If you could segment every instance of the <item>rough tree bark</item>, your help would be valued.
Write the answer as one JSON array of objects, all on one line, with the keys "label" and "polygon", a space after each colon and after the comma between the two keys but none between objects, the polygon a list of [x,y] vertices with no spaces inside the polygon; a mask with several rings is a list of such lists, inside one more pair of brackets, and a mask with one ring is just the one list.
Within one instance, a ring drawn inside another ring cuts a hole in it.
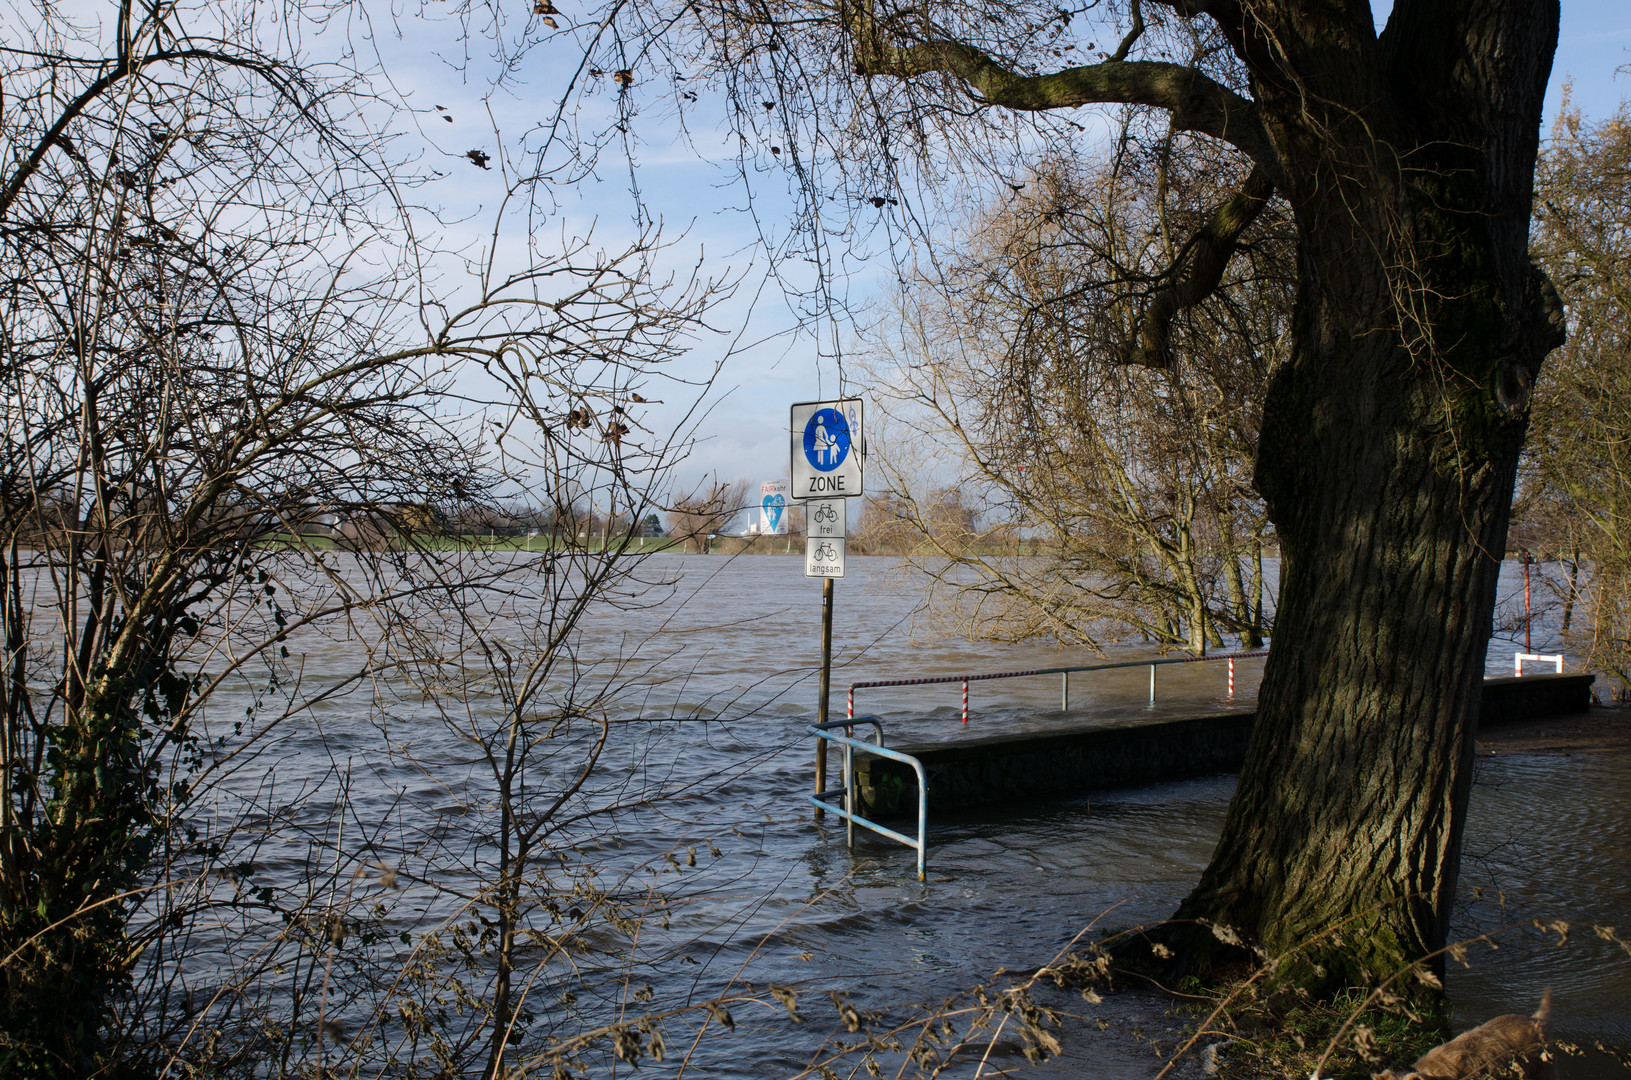
[{"label": "rough tree bark", "polygon": [[[1474,726],[1528,393],[1544,356],[1563,339],[1556,295],[1527,254],[1532,181],[1544,92],[1557,33],[1558,0],[1399,0],[1381,36],[1366,2],[1267,0],[1167,0],[1179,15],[1214,19],[1250,73],[1251,101],[1186,68],[1120,59],[1043,75],[1019,75],[964,42],[895,37],[866,11],[850,17],[861,71],[909,79],[935,72],[959,78],[990,105],[1030,111],[1122,100],[1168,109],[1176,126],[1233,142],[1259,166],[1248,198],[1266,199],[1268,180],[1294,209],[1300,271],[1292,358],[1274,378],[1261,433],[1255,478],[1282,538],[1282,594],[1249,757],[1211,865],[1178,914],[1230,925],[1274,952],[1304,945],[1294,976],[1303,984],[1357,983],[1422,958],[1443,942],[1455,886]],[[1217,246],[1233,244],[1228,227],[1198,236],[1172,278],[1186,284],[1216,278]],[[1337,923],[1343,930],[1308,943]]]},{"label": "rough tree bark", "polygon": [[1545,0],[1401,2],[1378,41],[1367,8],[1254,6],[1254,19],[1224,25],[1256,76],[1254,93],[1299,225],[1300,277],[1292,360],[1274,377],[1260,437],[1256,473],[1282,541],[1282,594],[1251,750],[1214,859],[1179,914],[1237,925],[1273,950],[1284,950],[1343,919],[1348,927],[1307,949],[1301,982],[1358,984],[1442,945],[1456,882],[1471,755],[1495,590],[1531,386],[1545,354],[1561,342],[1561,312],[1527,252],[1533,168],[1559,9]]}]

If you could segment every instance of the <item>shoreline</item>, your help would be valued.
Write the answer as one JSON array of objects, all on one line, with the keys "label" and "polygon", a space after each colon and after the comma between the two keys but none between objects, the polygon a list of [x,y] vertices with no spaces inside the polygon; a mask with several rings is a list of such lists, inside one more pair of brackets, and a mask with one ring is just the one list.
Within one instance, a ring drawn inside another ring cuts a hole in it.
[{"label": "shoreline", "polygon": [[1631,709],[1592,705],[1587,712],[1495,723],[1480,729],[1475,739],[1475,757],[1485,757],[1516,754],[1543,754],[1558,755],[1614,753],[1631,751]]}]

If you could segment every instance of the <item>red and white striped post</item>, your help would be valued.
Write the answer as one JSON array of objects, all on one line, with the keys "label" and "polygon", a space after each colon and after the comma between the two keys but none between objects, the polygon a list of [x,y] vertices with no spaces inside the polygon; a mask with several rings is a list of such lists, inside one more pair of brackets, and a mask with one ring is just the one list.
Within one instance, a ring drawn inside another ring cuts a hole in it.
[{"label": "red and white striped post", "polygon": [[1228,659],[1228,697],[1232,699],[1235,694],[1235,668],[1233,656]]},{"label": "red and white striped post", "polygon": [[962,723],[966,725],[968,721],[968,679],[963,679],[962,684]]},{"label": "red and white striped post", "polygon": [[846,719],[854,720],[854,695],[855,687],[852,685],[849,689],[847,695],[847,706]]}]

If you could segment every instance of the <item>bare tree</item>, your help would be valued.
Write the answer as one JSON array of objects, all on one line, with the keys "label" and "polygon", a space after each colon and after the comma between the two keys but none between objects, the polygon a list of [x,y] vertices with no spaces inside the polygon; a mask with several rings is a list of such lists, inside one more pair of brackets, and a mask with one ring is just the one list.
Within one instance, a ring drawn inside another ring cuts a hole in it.
[{"label": "bare tree", "polygon": [[[853,528],[850,542],[852,550],[862,554],[904,554],[910,552],[919,540],[921,534],[912,524],[910,506],[896,494],[887,490],[873,490],[860,501],[860,516]],[[878,439],[872,441],[873,454],[878,453]]]},{"label": "bare tree", "polygon": [[1569,340],[1537,388],[1535,411],[1517,517],[1548,557],[1564,561],[1564,630],[1571,629],[1576,598],[1586,599],[1590,618],[1581,637],[1587,663],[1614,676],[1623,695],[1631,692],[1631,440],[1631,188],[1631,118],[1624,104],[1614,116],[1593,123],[1566,106],[1539,161],[1536,186],[1536,250],[1538,259],[1559,288],[1569,311]]},{"label": "bare tree", "polygon": [[[926,231],[969,192],[1024,183],[1023,166],[1045,143],[1069,155],[1120,149],[1086,139],[1076,114],[1095,105],[1135,106],[1228,152],[1246,179],[1222,201],[1201,208],[1158,287],[1137,298],[1130,364],[1168,366],[1173,318],[1216,290],[1248,230],[1275,196],[1285,199],[1294,233],[1298,284],[1285,361],[1271,374],[1257,434],[1253,476],[1282,552],[1276,647],[1266,666],[1250,755],[1215,855],[1181,915],[1228,926],[1276,953],[1337,922],[1346,928],[1280,969],[1279,978],[1321,989],[1366,983],[1374,972],[1439,955],[1454,895],[1484,659],[1531,386],[1564,332],[1555,291],[1528,256],[1533,168],[1558,19],[1558,0],[1400,0],[1379,32],[1369,5],[1309,5],[1288,0],[1126,0],[1113,6],[1114,26],[1047,2],[865,3],[620,0],[584,12],[583,27],[598,27],[583,65],[586,94],[614,82],[623,110],[592,135],[591,154],[626,132],[647,93],[721,109],[739,137],[743,176],[785,167],[803,242],[774,237],[790,285],[811,265],[826,274],[806,292],[839,304],[846,259],[893,246]],[[1204,933],[1195,950],[1228,950]]]},{"label": "bare tree", "polygon": [[[1291,278],[1285,220],[1269,212],[1241,240],[1247,254],[1217,291],[1173,320],[1166,347],[1185,362],[1153,371],[1122,362],[1141,331],[1127,319],[1129,296],[1158,290],[1196,203],[1216,198],[1231,165],[1172,132],[1127,130],[1117,162],[1085,176],[1069,160],[1051,159],[1029,175],[1023,193],[995,198],[975,214],[934,279],[918,281],[899,298],[899,337],[882,348],[873,371],[876,397],[898,414],[889,438],[877,440],[885,473],[917,505],[915,466],[932,443],[937,461],[962,463],[961,488],[979,493],[987,508],[982,531],[935,532],[933,496],[911,514],[940,558],[923,564],[936,582],[935,604],[965,630],[981,636],[1022,638],[1041,634],[1094,646],[1131,632],[1199,653],[1227,632],[1256,645],[1264,633],[1262,552],[1268,524],[1249,477],[1266,380],[1288,328]],[[998,529],[1034,536],[1041,556],[999,557],[989,549]]]},{"label": "bare tree", "polygon": [[[282,968],[283,957],[336,956],[349,927],[370,921],[346,874],[395,871],[300,818],[301,804],[346,812],[344,770],[312,778],[302,800],[241,786],[280,725],[337,699],[411,674],[456,734],[478,745],[490,776],[456,797],[499,810],[462,855],[489,874],[464,902],[497,912],[506,937],[454,1059],[496,1073],[516,1014],[509,982],[523,879],[537,872],[538,838],[583,780],[542,797],[534,778],[558,746],[591,772],[599,742],[541,736],[592,717],[607,681],[580,684],[570,667],[577,624],[633,567],[561,534],[543,561],[475,557],[446,529],[460,518],[501,512],[496,495],[520,488],[565,521],[585,496],[641,513],[684,442],[642,428],[637,391],[680,351],[720,289],[702,278],[648,279],[661,240],[652,229],[621,254],[604,254],[583,238],[533,245],[507,266],[492,246],[466,262],[468,278],[437,293],[438,248],[415,229],[406,194],[418,179],[366,115],[377,86],[345,64],[322,66],[288,46],[327,11],[281,4],[277,26],[253,6],[113,5],[78,22],[52,5],[26,6],[0,61],[6,101],[0,115],[0,372],[3,676],[0,680],[0,1020],[10,1068],[59,1077],[245,1053],[272,1071],[300,1071],[298,1046],[326,1056],[347,998],[381,984],[360,961],[354,981]],[[298,882],[252,883],[255,854],[276,835],[311,840]],[[365,642],[350,670],[304,680],[297,649],[309,641]],[[215,1020],[204,1028],[185,983],[200,954],[212,958]],[[486,613],[526,597],[527,633],[499,644]],[[472,725],[469,705],[496,691],[505,703],[503,723]],[[348,552],[326,542],[333,521],[359,523]],[[251,704],[226,722],[207,705],[224,697]],[[379,852],[422,850],[422,843],[376,835]],[[222,817],[215,807],[241,798],[247,818]]]},{"label": "bare tree", "polygon": [[748,499],[749,482],[745,478],[727,483],[714,476],[690,490],[672,494],[668,501],[667,511],[670,535],[680,540],[683,545],[701,553],[709,553],[711,538],[721,533],[741,510],[750,505]]}]

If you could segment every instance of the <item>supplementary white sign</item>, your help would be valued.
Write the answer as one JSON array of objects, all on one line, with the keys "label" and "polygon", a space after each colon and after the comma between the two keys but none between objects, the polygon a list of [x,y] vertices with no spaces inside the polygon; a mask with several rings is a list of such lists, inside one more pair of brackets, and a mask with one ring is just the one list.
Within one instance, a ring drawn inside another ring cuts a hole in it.
[{"label": "supplementary white sign", "polygon": [[805,576],[819,578],[841,578],[845,575],[846,552],[846,541],[844,537],[820,537],[811,535],[806,537],[806,561]]},{"label": "supplementary white sign", "polygon": [[847,536],[846,499],[825,499],[806,502],[805,506],[806,518],[806,536],[813,538],[843,538]]},{"label": "supplementary white sign", "polygon": [[863,494],[861,458],[864,444],[862,428],[862,399],[844,399],[830,401],[793,404],[790,415],[792,498],[799,499],[857,497]]},{"label": "supplementary white sign", "polygon": [[761,483],[761,533],[771,535],[785,535],[789,529],[787,506],[788,481],[776,480]]}]

